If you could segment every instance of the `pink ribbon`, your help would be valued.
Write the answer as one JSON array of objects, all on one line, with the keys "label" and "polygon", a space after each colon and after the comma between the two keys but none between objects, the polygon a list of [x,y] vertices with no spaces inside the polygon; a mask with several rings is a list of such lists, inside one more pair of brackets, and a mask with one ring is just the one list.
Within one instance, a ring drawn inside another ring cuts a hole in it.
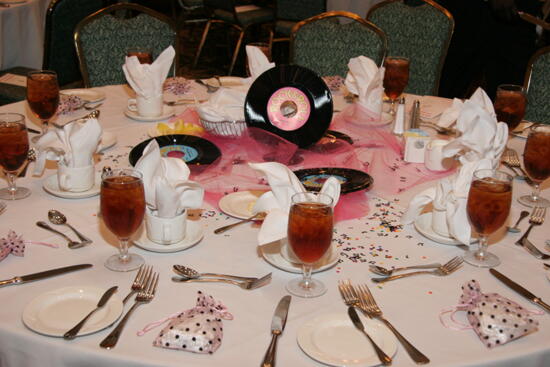
[{"label": "pink ribbon", "polygon": [[25,241],[22,239],[22,235],[17,236],[16,231],[10,230],[5,238],[0,238],[0,262],[4,259],[11,253],[16,256],[24,257],[25,246],[31,244],[48,246],[49,247],[58,248],[58,245],[41,242],[31,241]]}]

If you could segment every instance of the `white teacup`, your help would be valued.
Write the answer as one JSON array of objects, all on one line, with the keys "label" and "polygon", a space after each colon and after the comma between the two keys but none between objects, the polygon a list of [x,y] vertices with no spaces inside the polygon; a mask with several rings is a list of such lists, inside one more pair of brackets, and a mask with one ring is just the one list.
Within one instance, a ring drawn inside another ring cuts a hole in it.
[{"label": "white teacup", "polygon": [[439,139],[432,139],[427,145],[425,151],[424,163],[427,168],[432,171],[445,171],[451,169],[456,161],[451,157],[445,158],[442,151],[444,146],[448,144],[450,141]]},{"label": "white teacup", "polygon": [[186,234],[187,214],[186,210],[182,213],[174,217],[166,218],[157,217],[156,212],[148,208],[147,208],[145,213],[146,233],[148,238],[153,242],[164,245],[168,245],[177,243],[184,239]]},{"label": "white teacup", "polygon": [[128,104],[127,106],[130,111],[137,112],[138,115],[144,117],[156,117],[161,116],[163,109],[163,95],[159,95],[154,97],[146,98],[141,96],[137,96],[134,100],[133,98],[128,100]]},{"label": "white teacup", "polygon": [[83,192],[92,188],[95,182],[95,170],[94,165],[91,165],[83,167],[68,167],[62,160],[58,164],[58,170],[57,174],[58,184],[61,190],[72,192]]}]

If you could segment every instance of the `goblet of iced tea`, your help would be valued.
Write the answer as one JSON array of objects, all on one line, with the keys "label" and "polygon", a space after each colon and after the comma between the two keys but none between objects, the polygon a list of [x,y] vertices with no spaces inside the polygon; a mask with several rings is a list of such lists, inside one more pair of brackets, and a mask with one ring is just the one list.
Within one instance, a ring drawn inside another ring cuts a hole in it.
[{"label": "goblet of iced tea", "polygon": [[130,238],[137,230],[141,225],[145,212],[145,198],[142,177],[141,173],[135,170],[129,169],[119,169],[103,172],[100,194],[100,209],[103,220],[108,229],[119,239],[119,254],[109,257],[105,263],[106,268],[116,271],[130,271],[138,268],[145,262],[141,256],[128,253],[128,243]]},{"label": "goblet of iced tea", "polygon": [[29,147],[28,135],[25,123],[25,116],[15,113],[0,113],[0,165],[4,171],[8,183],[8,187],[0,190],[0,199],[11,200],[16,200],[24,198],[30,195],[31,190],[21,187],[16,187],[15,181],[19,169],[26,163]]},{"label": "goblet of iced tea", "polygon": [[489,169],[482,169],[474,172],[467,201],[467,213],[470,223],[479,236],[479,244],[477,250],[469,250],[464,256],[464,260],[468,263],[480,267],[493,267],[500,264],[500,259],[495,255],[487,251],[488,243],[488,236],[493,233],[505,223],[510,211],[512,196],[512,176],[500,171]]},{"label": "goblet of iced tea", "polygon": [[[26,91],[27,101],[31,110],[35,116],[41,120],[42,124],[42,135],[46,133],[48,129],[48,122],[56,113],[59,103],[59,87],[57,79],[57,75],[55,71],[43,70],[29,72],[27,75],[27,89]],[[41,136],[36,136],[32,138],[35,143]]]},{"label": "goblet of iced tea", "polygon": [[525,114],[527,100],[524,88],[522,86],[509,84],[499,85],[497,89],[494,105],[495,112],[497,116],[497,120],[504,122],[508,125],[508,129],[510,133],[520,124]]},{"label": "goblet of iced tea", "polygon": [[533,125],[530,129],[523,155],[524,166],[527,173],[533,182],[533,190],[531,195],[527,195],[519,197],[519,202],[527,206],[534,207],[550,207],[550,200],[540,197],[540,184],[550,176],[550,125]]},{"label": "goblet of iced tea", "polygon": [[409,59],[402,57],[385,57],[384,64],[385,70],[383,84],[385,94],[391,100],[391,113],[395,114],[395,103],[406,87],[409,79]]},{"label": "goblet of iced tea", "polygon": [[127,57],[136,56],[141,64],[151,64],[153,63],[153,59],[151,50],[143,48],[132,48],[127,50]]},{"label": "goblet of iced tea", "polygon": [[298,193],[293,195],[289,216],[288,229],[288,241],[290,246],[297,257],[302,263],[303,278],[290,281],[286,287],[290,293],[300,297],[309,298],[320,296],[326,292],[326,286],[321,282],[311,278],[313,264],[323,256],[331,246],[333,230],[333,212],[332,207],[333,201],[331,197],[325,194],[307,192],[305,193]]}]

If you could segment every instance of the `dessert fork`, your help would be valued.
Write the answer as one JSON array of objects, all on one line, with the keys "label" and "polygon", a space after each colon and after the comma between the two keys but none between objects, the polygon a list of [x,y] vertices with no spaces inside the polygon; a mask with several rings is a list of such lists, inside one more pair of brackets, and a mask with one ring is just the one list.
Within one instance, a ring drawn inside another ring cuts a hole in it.
[{"label": "dessert fork", "polygon": [[546,211],[546,208],[539,207],[535,207],[532,212],[529,220],[530,225],[527,230],[520,239],[516,241],[516,245],[522,246],[530,253],[537,258],[545,260],[550,259],[550,255],[546,254],[542,252],[537,248],[528,240],[528,236],[533,226],[537,225],[541,225],[544,223]]},{"label": "dessert fork", "polygon": [[520,176],[524,176],[527,180],[528,176],[527,174],[524,170],[521,166],[521,165],[518,154],[515,150],[508,148],[507,148],[504,153],[502,157],[503,163],[508,167],[515,171],[515,168],[517,168],[521,171],[521,175],[517,175]]},{"label": "dessert fork", "polygon": [[429,274],[441,276],[445,276],[450,274],[459,268],[463,262],[462,258],[457,256],[453,258],[449,261],[443,265],[432,271],[420,271],[402,274],[391,276],[390,277],[374,278],[370,279],[374,282],[378,283],[382,283],[393,280],[420,274]]},{"label": "dessert fork", "polygon": [[149,278],[152,271],[152,266],[148,266],[142,265],[139,269],[133,282],[131,286],[131,290],[128,294],[123,300],[123,305],[129,300],[131,296],[137,292],[141,291],[146,286],[145,281]]}]

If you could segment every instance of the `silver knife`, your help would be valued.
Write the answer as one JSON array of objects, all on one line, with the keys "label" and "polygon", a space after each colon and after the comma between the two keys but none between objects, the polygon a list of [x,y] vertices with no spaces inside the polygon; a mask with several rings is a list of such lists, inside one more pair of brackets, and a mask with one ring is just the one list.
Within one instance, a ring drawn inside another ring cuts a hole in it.
[{"label": "silver knife", "polygon": [[271,326],[272,339],[270,344],[267,350],[262,363],[262,367],[271,367],[275,366],[275,359],[277,343],[278,336],[281,335],[285,327],[289,308],[291,300],[291,296],[287,295],[282,298],[279,302],[275,310]]},{"label": "silver knife", "polygon": [[111,297],[117,290],[119,286],[113,286],[106,291],[102,296],[99,301],[96,307],[76,325],[71,329],[64,334],[63,338],[67,340],[71,340],[75,338],[80,330],[91,316],[94,313],[105,305]]},{"label": "silver knife", "polygon": [[42,279],[70,272],[92,267],[92,264],[80,264],[59,268],[53,269],[41,272],[20,276],[15,277],[10,279],[0,281],[0,287],[3,286],[13,284],[19,284]]},{"label": "silver knife", "polygon": [[353,306],[348,306],[348,314],[355,327],[360,331],[368,338],[372,345],[381,363],[385,365],[392,365],[392,358],[387,355],[376,343],[365,330],[364,326]]},{"label": "silver knife", "polygon": [[548,312],[550,313],[550,305],[546,304],[542,299],[536,296],[532,293],[517,283],[507,277],[498,271],[494,269],[489,269],[490,273],[500,280],[509,287],[518,293],[532,302],[544,308]]}]

